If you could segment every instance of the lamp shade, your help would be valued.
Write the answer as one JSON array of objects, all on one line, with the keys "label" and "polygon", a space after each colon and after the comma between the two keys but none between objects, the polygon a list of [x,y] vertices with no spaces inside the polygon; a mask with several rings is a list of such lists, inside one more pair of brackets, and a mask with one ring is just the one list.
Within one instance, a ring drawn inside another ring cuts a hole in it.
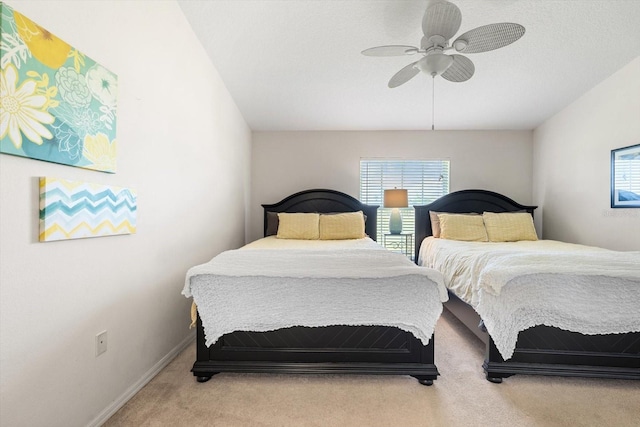
[{"label": "lamp shade", "polygon": [[408,193],[406,189],[392,189],[388,190],[384,190],[384,208],[399,208],[408,207]]}]

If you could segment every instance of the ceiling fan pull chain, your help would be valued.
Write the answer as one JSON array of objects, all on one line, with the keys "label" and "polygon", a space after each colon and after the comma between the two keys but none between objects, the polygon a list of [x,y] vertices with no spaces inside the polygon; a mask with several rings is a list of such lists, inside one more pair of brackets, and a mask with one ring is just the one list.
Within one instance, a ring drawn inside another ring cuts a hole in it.
[{"label": "ceiling fan pull chain", "polygon": [[433,75],[432,78],[432,130],[434,130],[434,119],[435,103],[434,98],[435,100],[435,75]]}]

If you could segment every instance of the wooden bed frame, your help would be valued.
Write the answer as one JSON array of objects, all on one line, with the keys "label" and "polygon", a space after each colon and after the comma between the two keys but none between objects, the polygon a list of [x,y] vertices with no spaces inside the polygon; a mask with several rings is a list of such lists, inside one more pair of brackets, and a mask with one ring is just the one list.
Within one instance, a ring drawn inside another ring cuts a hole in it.
[{"label": "wooden bed frame", "polygon": [[[602,335],[586,335],[546,326],[535,326],[519,333],[515,351],[512,357],[506,361],[501,356],[474,309],[449,291],[450,300],[443,305],[486,344],[485,360],[483,364],[487,379],[492,382],[499,383],[505,378],[516,374],[530,374],[624,379],[640,379],[640,333],[633,333]],[[415,242],[416,263],[421,243],[425,237],[432,235],[429,211],[462,213],[469,212],[481,213],[486,211],[499,212],[528,211],[532,216],[536,206],[524,206],[503,195],[485,190],[464,190],[448,194],[428,205],[414,206],[415,210],[416,237]]]},{"label": "wooden bed frame", "polygon": [[[434,337],[426,346],[410,333],[394,327],[374,326],[295,327],[266,332],[255,332],[237,331],[223,336],[211,347],[206,346],[202,324],[198,316],[197,325],[197,359],[191,371],[200,383],[221,372],[318,374],[330,373],[409,375],[415,377],[422,385],[432,385],[439,374],[434,362]],[[372,239],[376,240],[377,216],[377,206],[367,205],[348,195],[334,190],[315,189],[296,193],[275,204],[264,205],[264,230],[266,235],[269,212],[317,212],[321,213],[363,211],[366,216],[365,231]]]}]

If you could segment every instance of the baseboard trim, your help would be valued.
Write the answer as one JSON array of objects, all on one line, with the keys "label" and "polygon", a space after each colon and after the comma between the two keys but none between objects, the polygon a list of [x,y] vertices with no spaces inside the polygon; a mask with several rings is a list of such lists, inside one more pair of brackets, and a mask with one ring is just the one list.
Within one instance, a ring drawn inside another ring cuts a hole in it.
[{"label": "baseboard trim", "polygon": [[110,405],[106,408],[87,425],[87,427],[98,427],[103,424],[121,408],[139,391],[148,383],[164,368],[187,347],[195,341],[195,335],[190,334],[184,340],[175,347],[159,361],[136,382],[131,386],[118,398]]}]

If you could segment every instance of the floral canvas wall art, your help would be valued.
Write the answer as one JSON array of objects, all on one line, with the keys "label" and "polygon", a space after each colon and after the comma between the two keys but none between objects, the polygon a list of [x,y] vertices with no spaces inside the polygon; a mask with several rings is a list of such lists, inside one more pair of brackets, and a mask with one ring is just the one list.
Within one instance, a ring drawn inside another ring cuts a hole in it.
[{"label": "floral canvas wall art", "polygon": [[40,195],[40,229],[39,238],[40,242],[68,239],[128,234],[136,233],[137,195],[132,189],[49,177],[41,177],[39,181]]},{"label": "floral canvas wall art", "polygon": [[0,152],[30,158],[112,173],[116,173],[117,76],[90,58],[4,3],[0,1]]}]

